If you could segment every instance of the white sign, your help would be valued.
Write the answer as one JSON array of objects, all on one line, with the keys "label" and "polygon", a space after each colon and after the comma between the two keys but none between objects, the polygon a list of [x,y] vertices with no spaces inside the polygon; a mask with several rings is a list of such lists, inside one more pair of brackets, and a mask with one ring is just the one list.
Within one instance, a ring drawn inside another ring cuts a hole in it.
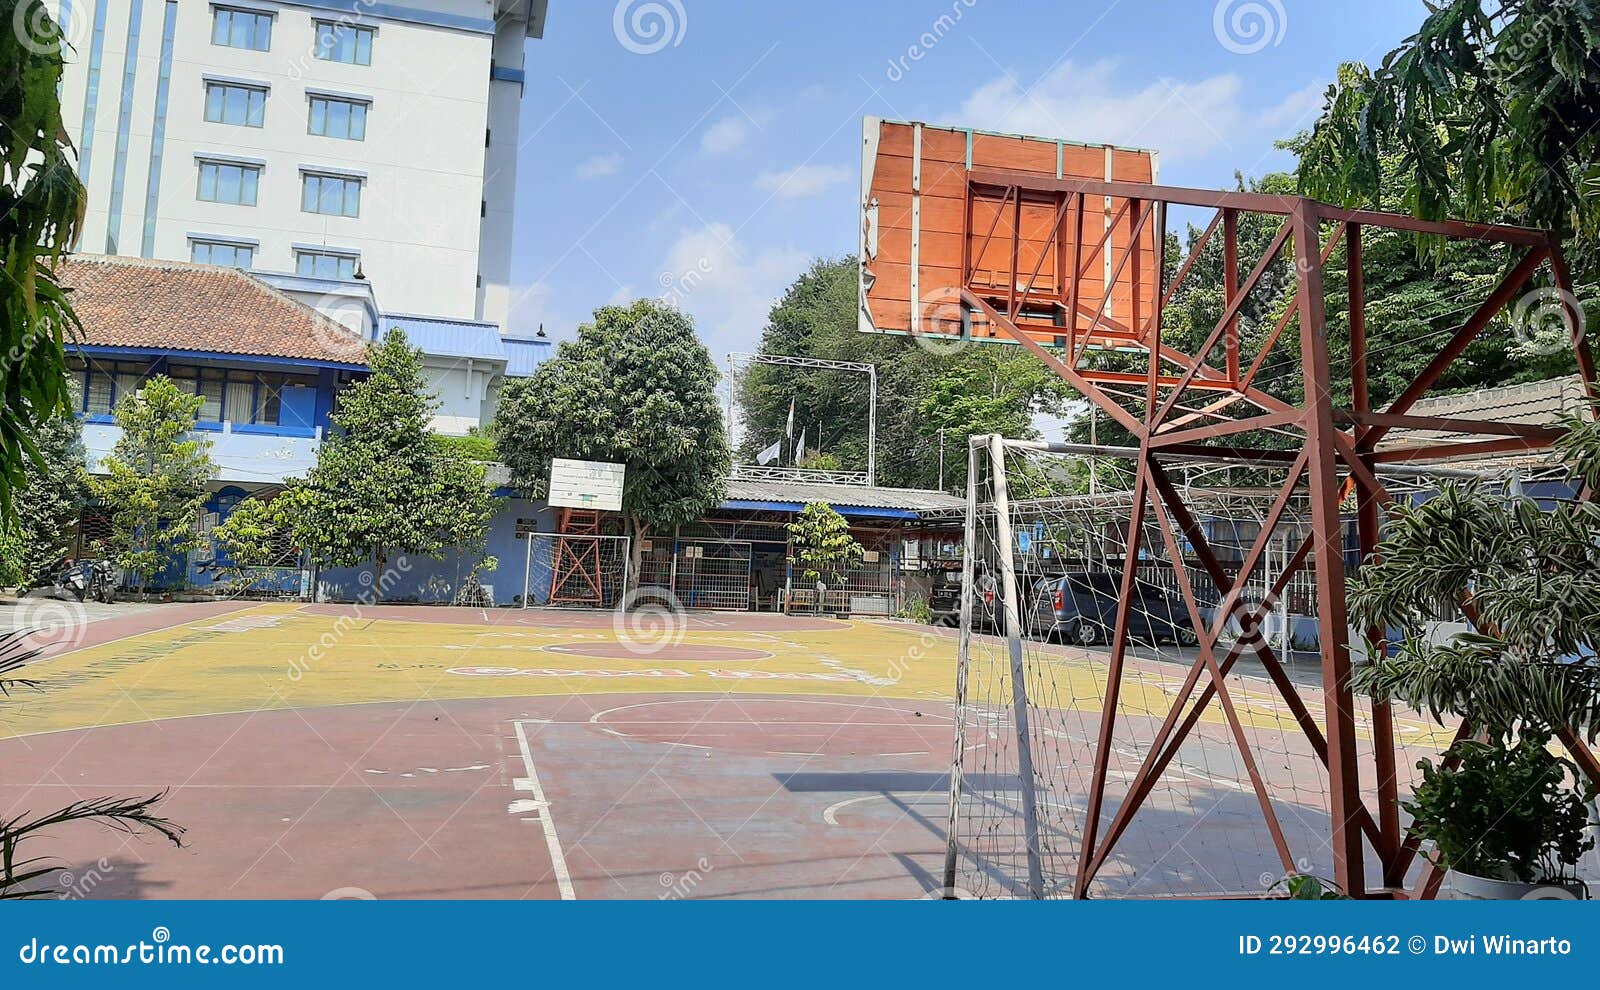
[{"label": "white sign", "polygon": [[552,462],[548,504],[553,507],[579,508],[606,511],[620,511],[622,506],[623,485],[625,468],[622,464],[555,458]]}]

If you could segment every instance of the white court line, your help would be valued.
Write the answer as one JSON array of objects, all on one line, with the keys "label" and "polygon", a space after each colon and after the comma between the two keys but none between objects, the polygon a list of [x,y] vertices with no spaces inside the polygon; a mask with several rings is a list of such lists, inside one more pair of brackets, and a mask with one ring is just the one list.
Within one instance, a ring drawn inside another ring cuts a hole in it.
[{"label": "white court line", "polygon": [[526,777],[516,782],[517,789],[527,789],[533,796],[534,810],[542,826],[561,899],[566,900],[576,900],[575,893],[561,845],[555,827],[551,810],[540,783],[534,766],[528,741],[521,721],[513,721]]}]

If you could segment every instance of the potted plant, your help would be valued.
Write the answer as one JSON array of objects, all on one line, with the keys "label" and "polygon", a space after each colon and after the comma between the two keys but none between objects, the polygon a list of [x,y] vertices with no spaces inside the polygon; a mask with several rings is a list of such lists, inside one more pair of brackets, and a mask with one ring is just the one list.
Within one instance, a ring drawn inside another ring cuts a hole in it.
[{"label": "potted plant", "polygon": [[1468,740],[1457,743],[1450,752],[1460,763],[1447,771],[1420,760],[1422,778],[1410,801],[1401,804],[1412,817],[1412,834],[1434,843],[1438,861],[1454,873],[1453,888],[1457,898],[1484,900],[1515,899],[1587,899],[1588,889],[1573,871],[1581,855],[1595,846],[1588,834],[1589,810],[1584,797],[1593,798],[1593,789],[1572,786],[1580,778],[1578,768],[1534,736],[1523,736],[1514,744]]},{"label": "potted plant", "polygon": [[[1532,884],[1575,893],[1573,866],[1595,842],[1584,834],[1595,785],[1572,761],[1552,751],[1552,740],[1593,742],[1600,729],[1600,516],[1600,505],[1586,499],[1546,506],[1523,496],[1468,483],[1447,485],[1423,504],[1395,506],[1376,561],[1365,563],[1351,585],[1351,614],[1360,627],[1382,631],[1388,653],[1369,643],[1370,662],[1354,668],[1353,689],[1472,726],[1472,737],[1456,744],[1437,765],[1421,761],[1422,780],[1405,809],[1414,817],[1413,833],[1433,841],[1438,863],[1454,872],[1457,895],[1498,898],[1527,896]],[[1593,422],[1572,420],[1561,451],[1582,485],[1600,485],[1600,434]],[[1449,637],[1427,635],[1436,618],[1464,612],[1473,628]]]}]

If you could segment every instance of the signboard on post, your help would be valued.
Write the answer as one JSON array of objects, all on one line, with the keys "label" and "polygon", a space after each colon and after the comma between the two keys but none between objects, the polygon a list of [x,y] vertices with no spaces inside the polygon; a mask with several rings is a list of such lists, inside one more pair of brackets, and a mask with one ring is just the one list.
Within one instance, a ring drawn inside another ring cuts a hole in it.
[{"label": "signboard on post", "polygon": [[621,510],[625,464],[556,458],[552,462],[548,504],[553,507],[575,508],[617,512]]}]

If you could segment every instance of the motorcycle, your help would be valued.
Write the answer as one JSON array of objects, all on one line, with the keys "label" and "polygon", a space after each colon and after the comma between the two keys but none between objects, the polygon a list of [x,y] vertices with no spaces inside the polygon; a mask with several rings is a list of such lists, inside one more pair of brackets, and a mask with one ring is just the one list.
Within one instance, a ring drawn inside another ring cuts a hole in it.
[{"label": "motorcycle", "polygon": [[112,603],[116,584],[111,563],[105,560],[79,560],[70,562],[59,578],[57,584],[72,593],[80,603],[88,599],[104,603]]}]

